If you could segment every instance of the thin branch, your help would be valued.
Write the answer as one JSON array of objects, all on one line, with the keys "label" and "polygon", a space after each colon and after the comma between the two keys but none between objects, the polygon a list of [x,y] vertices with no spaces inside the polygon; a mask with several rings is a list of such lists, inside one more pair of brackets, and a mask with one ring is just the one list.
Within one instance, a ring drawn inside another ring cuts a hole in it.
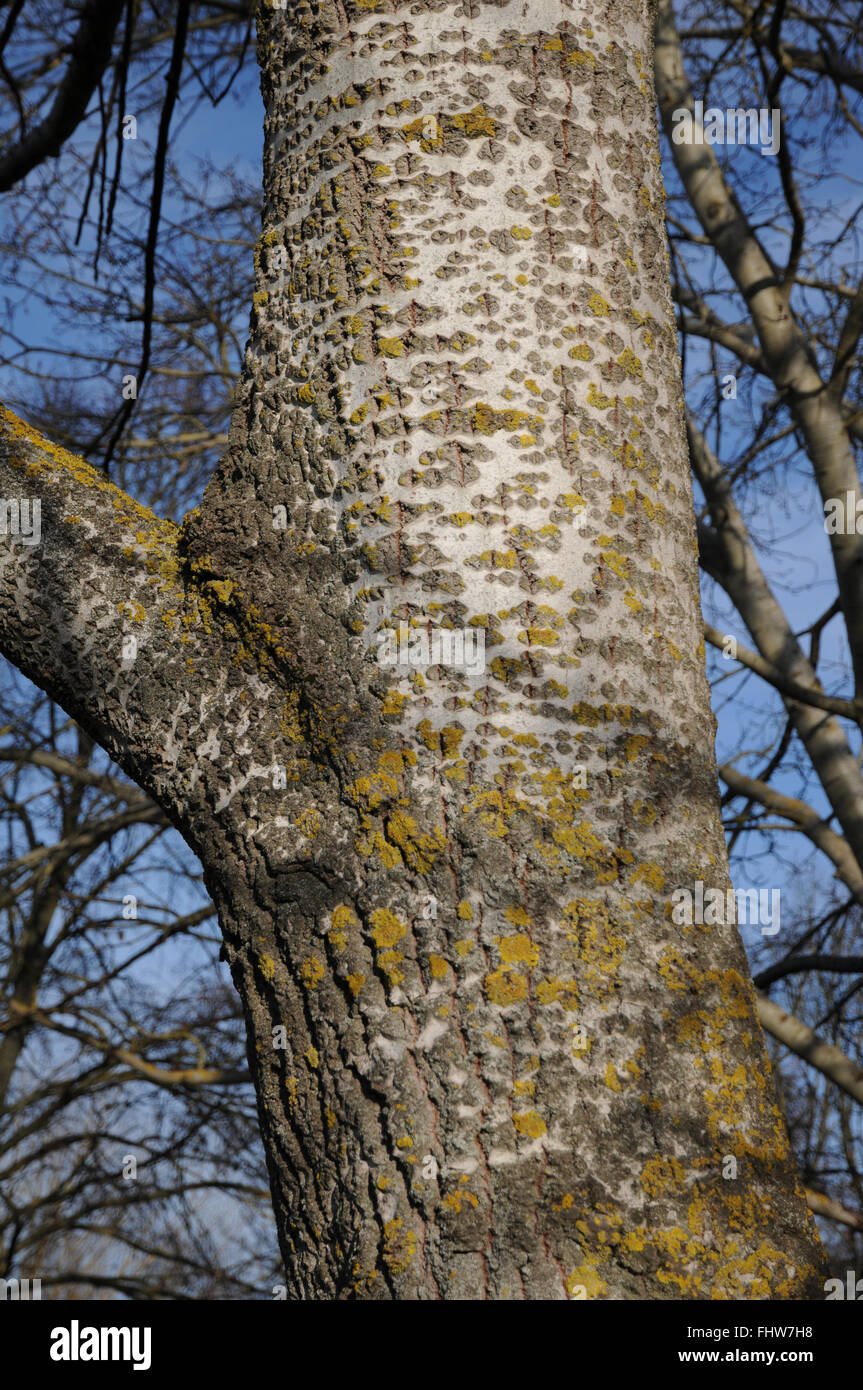
[{"label": "thin branch", "polygon": [[85,0],[81,13],[81,20],[72,45],[69,63],[51,109],[44,121],[0,158],[0,191],[7,191],[47,158],[57,156],[62,146],[84,118],[89,101],[110,61],[114,33],[124,6],[124,0]]},{"label": "thin branch", "polygon": [[825,1076],[859,1103],[863,1105],[863,1067],[850,1059],[838,1048],[822,1039],[809,1027],[761,993],[756,993],[756,1000],[759,1019],[765,1031]]},{"label": "thin branch", "polygon": [[805,1193],[807,1204],[810,1210],[816,1215],[833,1220],[850,1227],[855,1230],[863,1231],[863,1214],[851,1211],[835,1200],[806,1188]]},{"label": "thin branch", "polygon": [[[736,643],[734,659],[760,676],[787,698],[849,719],[859,723],[863,717],[863,699],[849,700],[841,697],[829,695],[820,690],[803,685],[785,676],[763,658],[734,639]],[[704,623],[704,635],[714,647],[724,650],[727,635],[723,634],[710,624]]]}]

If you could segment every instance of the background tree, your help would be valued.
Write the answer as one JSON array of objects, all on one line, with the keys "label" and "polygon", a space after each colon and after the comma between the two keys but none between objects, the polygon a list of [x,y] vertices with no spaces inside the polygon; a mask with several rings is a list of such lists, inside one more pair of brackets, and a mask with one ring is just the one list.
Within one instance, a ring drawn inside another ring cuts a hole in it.
[{"label": "background tree", "polygon": [[[734,642],[733,721],[723,740],[729,755],[720,765],[731,851],[747,874],[778,882],[792,911],[779,937],[763,940],[754,954],[762,1023],[813,1067],[782,1061],[784,1105],[814,1209],[840,1218],[828,1237],[838,1266],[860,1265],[863,1070],[859,1067],[859,992],[863,982],[860,731],[859,638],[862,536],[852,513],[860,495],[858,460],[861,436],[859,339],[863,320],[857,186],[853,171],[859,166],[861,67],[858,5],[687,4],[678,31],[669,0],[661,0],[656,54],[657,88],[668,141],[669,215],[674,287],[686,365],[690,450],[698,492],[700,557],[707,583],[708,642],[725,656],[711,665],[728,703],[729,635]],[[772,110],[782,136],[776,157],[762,157],[756,146],[676,144],[670,133],[674,111],[692,108],[696,96],[704,108]],[[831,500],[851,497],[852,524],[825,535]],[[804,895],[803,866],[818,888]]]}]

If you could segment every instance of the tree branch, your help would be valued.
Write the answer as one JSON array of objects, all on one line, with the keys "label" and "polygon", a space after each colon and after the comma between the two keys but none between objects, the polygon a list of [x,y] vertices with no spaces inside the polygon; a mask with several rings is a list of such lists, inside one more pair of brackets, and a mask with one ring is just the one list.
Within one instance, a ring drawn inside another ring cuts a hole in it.
[{"label": "tree branch", "polygon": [[863,1231],[863,1214],[851,1211],[835,1200],[806,1188],[805,1194],[808,1207],[815,1215],[834,1220],[857,1230]]},{"label": "tree branch", "polygon": [[720,776],[733,793],[755,801],[800,827],[807,836],[833,863],[839,878],[849,889],[858,903],[863,907],[863,873],[847,841],[829,827],[815,809],[804,802],[777,792],[765,782],[748,777],[726,764],[718,769]]},{"label": "tree branch", "polygon": [[753,979],[757,987],[765,991],[772,982],[792,974],[816,970],[840,973],[856,973],[863,974],[863,956],[847,957],[825,954],[792,956],[758,973]]},{"label": "tree branch", "polygon": [[[699,525],[699,548],[702,565],[731,598],[756,643],[762,659],[785,680],[805,689],[817,687],[817,678],[761,568],[723,468],[694,421],[687,419],[692,469],[706,496],[714,524],[712,528]],[[824,790],[859,864],[863,864],[863,776],[846,734],[835,716],[789,699],[788,709],[795,728],[804,744]]]},{"label": "tree branch", "polygon": [[[806,686],[788,678],[756,653],[751,651],[735,638],[735,654],[734,659],[766,680],[786,698],[824,710],[859,723],[863,714],[863,700],[851,700],[826,694],[821,690]],[[704,623],[704,636],[716,648],[724,651],[726,636],[710,624]]]},{"label": "tree branch", "polygon": [[[166,812],[176,825],[196,801],[199,814],[218,800],[219,775],[210,758],[196,757],[195,746],[216,749],[238,715],[218,706],[228,681],[224,667],[252,645],[237,630],[236,600],[229,616],[226,591],[211,574],[199,583],[184,563],[178,548],[179,529],[134,501],[84,460],[52,444],[8,410],[0,408],[0,499],[30,502],[36,544],[28,544],[22,535],[0,535],[0,651],[26,676],[58,702]],[[249,663],[259,671],[266,656],[249,652]],[[35,536],[36,505],[40,508],[39,536]],[[179,720],[187,737],[177,738]],[[188,691],[194,671],[194,696]]]},{"label": "tree branch", "polygon": [[75,130],[85,116],[88,103],[110,61],[114,34],[126,0],[85,0],[78,29],[73,42],[68,66],[55,97],[51,110],[43,121],[17,144],[12,146],[0,159],[0,191],[7,191],[47,158],[57,156],[64,142]]},{"label": "tree branch", "polygon": [[[663,124],[675,164],[694,212],[749,308],[767,371],[784,398],[806,442],[823,503],[851,492],[856,502],[861,497],[857,467],[842,408],[822,380],[789,303],[792,284],[782,285],[775,267],[753,231],[710,145],[674,141],[673,113],[686,109],[692,119],[693,99],[685,68],[671,0],[659,0],[655,61],[657,93]],[[847,624],[857,689],[863,687],[863,537],[839,531],[830,535],[831,552]]]},{"label": "tree branch", "polygon": [[756,997],[759,1020],[767,1032],[825,1076],[859,1103],[863,1104],[863,1068],[849,1058],[838,1048],[818,1037],[813,1030],[758,991]]}]

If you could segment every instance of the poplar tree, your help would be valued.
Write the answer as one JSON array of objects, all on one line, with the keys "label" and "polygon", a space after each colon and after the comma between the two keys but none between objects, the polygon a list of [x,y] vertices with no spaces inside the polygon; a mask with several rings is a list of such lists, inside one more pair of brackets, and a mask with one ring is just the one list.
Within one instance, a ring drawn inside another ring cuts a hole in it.
[{"label": "poplar tree", "polygon": [[[0,651],[75,718],[163,810],[201,860],[243,1009],[289,1296],[315,1298],[806,1298],[823,1293],[822,1251],[795,1174],[736,927],[671,919],[674,889],[728,888],[704,660],[688,448],[665,240],[649,0],[430,1],[302,0],[258,14],[258,54],[265,107],[264,203],[250,335],[226,451],[197,508],[174,526],[6,410],[0,447],[2,497],[40,504],[40,543],[7,533],[0,548]],[[483,662],[426,665],[423,650],[457,652],[455,636]],[[388,634],[407,634],[408,661],[394,667],[378,658]]]}]

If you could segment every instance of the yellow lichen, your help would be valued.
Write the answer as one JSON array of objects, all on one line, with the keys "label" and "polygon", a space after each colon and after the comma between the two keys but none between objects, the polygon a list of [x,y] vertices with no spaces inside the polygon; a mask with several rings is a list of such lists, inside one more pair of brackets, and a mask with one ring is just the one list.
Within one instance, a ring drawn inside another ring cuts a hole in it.
[{"label": "yellow lichen", "polygon": [[322,962],[315,956],[311,956],[304,961],[300,969],[301,976],[306,987],[315,990],[325,974],[325,968]]},{"label": "yellow lichen", "polygon": [[392,947],[405,936],[407,929],[406,925],[397,917],[387,909],[376,909],[370,915],[370,921],[372,925],[372,934],[376,945],[379,949]]},{"label": "yellow lichen", "polygon": [[267,981],[271,981],[274,978],[276,969],[275,962],[270,955],[263,954],[259,958],[259,966],[262,974]]},{"label": "yellow lichen", "polygon": [[519,1135],[531,1138],[538,1138],[545,1134],[547,1128],[545,1122],[536,1111],[531,1110],[523,1113],[513,1115],[513,1123]]}]

